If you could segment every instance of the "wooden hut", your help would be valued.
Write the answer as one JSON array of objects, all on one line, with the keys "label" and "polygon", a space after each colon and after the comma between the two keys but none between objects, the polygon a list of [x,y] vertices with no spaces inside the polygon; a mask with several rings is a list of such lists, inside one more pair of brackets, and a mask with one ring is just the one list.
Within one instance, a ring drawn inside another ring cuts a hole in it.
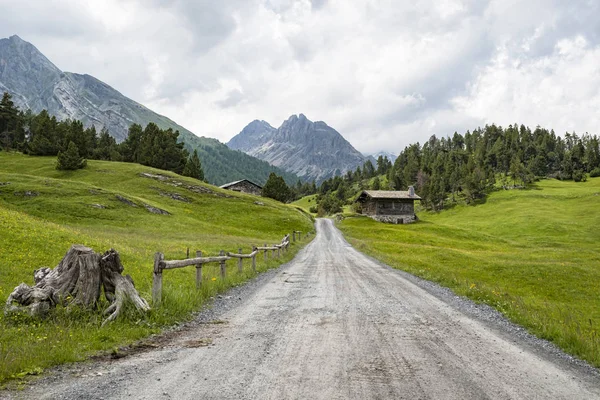
[{"label": "wooden hut", "polygon": [[417,219],[414,209],[414,201],[422,199],[414,193],[414,187],[410,186],[408,191],[388,191],[366,190],[361,193],[356,201],[361,203],[362,214],[367,215],[378,221],[399,224],[415,222]]},{"label": "wooden hut", "polygon": [[262,194],[262,187],[246,179],[228,183],[224,185],[220,186],[220,188],[241,192],[254,195],[261,196]]}]

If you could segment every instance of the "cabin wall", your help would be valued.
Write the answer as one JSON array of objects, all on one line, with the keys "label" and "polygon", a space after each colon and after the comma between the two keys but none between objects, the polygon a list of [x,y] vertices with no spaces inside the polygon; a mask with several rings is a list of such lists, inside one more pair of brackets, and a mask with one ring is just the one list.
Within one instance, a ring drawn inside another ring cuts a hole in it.
[{"label": "cabin wall", "polygon": [[414,222],[416,219],[414,212],[414,200],[410,199],[367,199],[362,205],[362,214],[370,216],[378,221],[397,224]]},{"label": "cabin wall", "polygon": [[374,200],[369,199],[362,204],[362,214],[372,216],[377,214],[377,204]]},{"label": "cabin wall", "polygon": [[394,199],[377,199],[375,202],[377,203],[375,215],[391,215],[395,216],[402,215],[410,215],[414,214],[414,200]]}]

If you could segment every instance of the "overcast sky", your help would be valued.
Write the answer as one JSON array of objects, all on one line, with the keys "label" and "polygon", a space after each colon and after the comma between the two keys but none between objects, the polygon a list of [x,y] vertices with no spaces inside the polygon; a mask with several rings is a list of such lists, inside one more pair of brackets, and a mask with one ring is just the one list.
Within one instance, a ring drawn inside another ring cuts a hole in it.
[{"label": "overcast sky", "polygon": [[18,0],[0,0],[0,37],[16,34],[32,43],[62,70],[93,75],[131,98],[172,119],[201,136],[216,137],[225,143],[252,120],[261,118],[277,128],[291,114],[303,113],[311,120],[323,120],[336,129],[360,151],[367,153],[383,150],[398,152],[410,143],[427,140],[431,135],[446,136],[492,122],[506,126],[515,122],[552,128],[558,133],[571,132],[600,134],[600,0],[579,1],[443,0],[410,1],[396,0],[172,0]]}]

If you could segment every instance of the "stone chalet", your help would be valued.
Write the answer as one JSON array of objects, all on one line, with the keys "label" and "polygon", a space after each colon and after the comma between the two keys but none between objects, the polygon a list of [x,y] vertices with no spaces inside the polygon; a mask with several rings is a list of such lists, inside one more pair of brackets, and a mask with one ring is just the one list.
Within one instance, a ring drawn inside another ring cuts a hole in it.
[{"label": "stone chalet", "polygon": [[410,186],[408,191],[386,191],[366,190],[361,193],[356,201],[362,204],[362,214],[369,216],[374,219],[383,222],[399,224],[416,222],[417,218],[414,209],[414,201],[422,199],[414,193],[414,187]]},{"label": "stone chalet", "polygon": [[241,192],[258,196],[262,196],[262,187],[246,179],[228,183],[224,185],[220,186],[220,188],[226,189],[234,191]]}]

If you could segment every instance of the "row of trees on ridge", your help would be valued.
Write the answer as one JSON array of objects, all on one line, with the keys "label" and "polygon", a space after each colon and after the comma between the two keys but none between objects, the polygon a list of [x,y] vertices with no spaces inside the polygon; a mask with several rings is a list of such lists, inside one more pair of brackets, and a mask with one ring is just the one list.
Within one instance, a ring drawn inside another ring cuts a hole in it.
[{"label": "row of trees on ridge", "polygon": [[85,159],[132,162],[174,172],[204,181],[204,175],[201,163],[196,150],[190,155],[182,143],[177,143],[179,132],[171,129],[162,129],[150,122],[145,128],[138,124],[131,125],[126,140],[118,144],[105,128],[98,134],[94,126],[85,128],[81,121],[68,119],[60,122],[45,110],[36,115],[29,110],[22,112],[13,103],[10,94],[4,93],[0,105],[0,149],[21,151],[27,154],[41,156],[58,156],[57,169],[77,169],[86,167]]}]

